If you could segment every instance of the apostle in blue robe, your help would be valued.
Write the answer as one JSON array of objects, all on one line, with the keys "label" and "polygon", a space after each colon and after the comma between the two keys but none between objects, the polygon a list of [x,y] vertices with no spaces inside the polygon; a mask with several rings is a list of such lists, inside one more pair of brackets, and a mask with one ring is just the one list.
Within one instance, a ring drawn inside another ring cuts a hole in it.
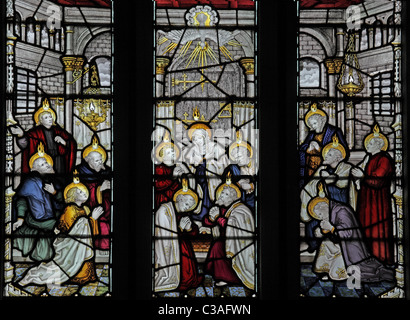
[{"label": "apostle in blue robe", "polygon": [[304,141],[300,146],[299,151],[300,185],[301,189],[309,181],[309,177],[312,176],[321,164],[323,160],[322,155],[322,151],[323,147],[332,142],[333,137],[336,136],[339,142],[346,150],[346,159],[349,159],[349,151],[347,143],[343,133],[340,128],[335,127],[327,122],[327,114],[323,111],[316,108],[316,104],[313,104],[310,111],[305,115],[305,123],[310,129],[308,134]]},{"label": "apostle in blue robe", "polygon": [[54,179],[54,170],[52,166],[52,158],[43,152],[40,152],[32,157],[30,162],[31,172],[22,183],[16,193],[15,204],[15,222],[13,223],[14,237],[15,235],[13,244],[15,248],[21,251],[23,256],[28,257],[34,261],[47,261],[53,258],[54,254],[54,250],[52,244],[55,236],[54,231],[55,225],[64,208],[64,204],[62,192],[63,186],[58,184],[58,180]]}]

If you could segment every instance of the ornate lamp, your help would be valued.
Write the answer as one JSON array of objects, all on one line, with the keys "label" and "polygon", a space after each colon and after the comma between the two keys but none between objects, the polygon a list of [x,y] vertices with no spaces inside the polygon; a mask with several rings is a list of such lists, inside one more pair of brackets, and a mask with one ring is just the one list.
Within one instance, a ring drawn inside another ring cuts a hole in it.
[{"label": "ornate lamp", "polygon": [[361,92],[364,88],[364,84],[361,76],[360,67],[357,57],[356,53],[355,42],[355,33],[351,33],[350,36],[345,56],[338,82],[337,86],[339,90],[349,97],[352,97]]},{"label": "ornate lamp", "polygon": [[337,87],[344,95],[348,97],[348,101],[345,102],[345,110],[346,124],[345,132],[347,141],[349,148],[353,148],[355,139],[354,128],[355,124],[354,122],[355,114],[353,97],[362,91],[364,87],[364,83],[361,74],[360,67],[356,53],[355,41],[356,34],[353,30],[350,34],[346,51],[338,80]]},{"label": "ornate lamp", "polygon": [[97,131],[97,127],[102,123],[106,121],[107,113],[110,107],[108,101],[99,100],[91,99],[84,99],[82,103],[78,103],[76,107],[79,112],[79,116],[93,131]]}]

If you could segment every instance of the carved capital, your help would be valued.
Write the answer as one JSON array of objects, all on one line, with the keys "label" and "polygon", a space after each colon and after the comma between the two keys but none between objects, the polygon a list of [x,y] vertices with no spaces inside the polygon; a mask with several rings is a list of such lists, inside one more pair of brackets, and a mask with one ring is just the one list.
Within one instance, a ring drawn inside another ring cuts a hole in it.
[{"label": "carved capital", "polygon": [[65,69],[65,71],[77,71],[82,69],[85,62],[85,58],[84,57],[74,56],[66,56],[61,58],[63,64]]},{"label": "carved capital", "polygon": [[170,59],[166,57],[157,57],[156,60],[156,74],[163,74],[165,73],[165,69],[168,65],[170,61]]},{"label": "carved capital", "polygon": [[240,63],[242,68],[243,68],[245,74],[248,75],[253,75],[254,73],[254,66],[255,68],[254,62],[254,58],[242,58],[241,60],[240,58]]},{"label": "carved capital", "polygon": [[328,74],[339,74],[343,63],[343,58],[339,57],[334,57],[336,58],[331,58],[324,60],[325,64]]}]

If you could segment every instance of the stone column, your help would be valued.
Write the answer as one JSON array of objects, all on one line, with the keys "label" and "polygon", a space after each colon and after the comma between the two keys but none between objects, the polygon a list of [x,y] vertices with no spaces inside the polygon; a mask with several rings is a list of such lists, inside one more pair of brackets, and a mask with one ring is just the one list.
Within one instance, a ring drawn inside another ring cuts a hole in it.
[{"label": "stone column", "polygon": [[155,73],[156,77],[155,90],[156,94],[156,98],[159,98],[164,96],[165,82],[165,71],[169,64],[170,60],[169,58],[165,57],[157,57],[156,60],[156,71]]},{"label": "stone column", "polygon": [[65,112],[64,127],[70,132],[72,132],[72,122],[73,100],[70,96],[73,95],[73,87],[72,83],[73,79],[73,73],[75,68],[76,58],[74,55],[74,30],[73,26],[66,26],[65,33],[65,48],[66,56],[62,58],[62,62],[65,68],[65,86],[66,96],[69,96],[65,100]]},{"label": "stone column", "polygon": [[[338,73],[340,72],[340,69],[343,62],[345,42],[345,33],[343,28],[337,28],[336,37],[336,46],[337,44],[336,53],[336,58],[335,63],[337,63]],[[345,133],[345,116],[344,112],[338,112],[344,110],[343,95],[338,89],[335,94],[336,100],[336,105],[337,123],[339,128]]]},{"label": "stone column", "polygon": [[73,55],[74,53],[73,49],[74,45],[74,40],[73,35],[74,37],[74,31],[72,26],[66,26],[65,35],[65,43],[66,55]]},{"label": "stone column", "polygon": [[345,104],[345,121],[346,125],[345,132],[346,141],[350,150],[354,148],[355,140],[355,110],[353,101],[347,101]]},{"label": "stone column", "polygon": [[339,57],[343,57],[344,53],[344,38],[345,34],[343,28],[337,28],[336,35],[336,56]]},{"label": "stone column", "polygon": [[[13,1],[9,0],[7,2],[6,20],[7,24],[6,37],[6,86],[6,102],[5,100],[6,122],[7,126],[16,124],[13,115],[13,108],[15,89],[15,48],[16,38],[14,34],[14,8]],[[14,172],[14,156],[13,137],[9,131],[6,132],[6,146],[5,150],[6,162],[6,172],[7,174],[4,182],[7,188],[12,185],[12,177],[8,174]]]},{"label": "stone column", "polygon": [[397,287],[385,294],[384,297],[400,298],[404,297],[404,287],[405,283],[404,270],[404,265],[405,257],[403,245],[404,234],[403,199],[403,136],[402,119],[401,115],[402,111],[401,99],[402,95],[401,56],[401,40],[399,34],[392,43],[394,47],[394,86],[395,108],[396,118],[392,127],[395,133],[394,138],[395,147],[394,149],[395,171],[396,180],[395,183],[395,190],[393,197],[395,200],[395,214],[394,218],[395,226],[394,228],[397,241],[396,253],[397,265],[395,276]]},{"label": "stone column", "polygon": [[328,77],[328,96],[332,99],[333,115],[333,119],[331,119],[331,115],[329,113],[329,120],[332,120],[331,124],[337,125],[337,120],[336,118],[337,112],[336,107],[337,109],[338,102],[336,98],[338,93],[336,89],[337,87],[337,77],[340,72],[341,66],[343,62],[343,57],[332,57],[334,58],[329,58],[324,61]]},{"label": "stone column", "polygon": [[56,31],[52,29],[49,29],[49,47],[51,50],[55,50],[55,35]]},{"label": "stone column", "polygon": [[20,30],[21,36],[21,41],[24,42],[26,41],[26,25],[25,23],[21,23],[21,32]]},{"label": "stone column", "polygon": [[[14,171],[14,153],[13,136],[7,129],[5,147],[6,167],[6,171],[5,180],[1,183],[5,183],[6,188],[4,196],[5,196],[5,212],[4,219],[5,227],[4,231],[5,235],[4,252],[4,282],[9,283],[13,279],[14,273],[14,268],[12,264],[12,242],[10,237],[12,228],[11,225],[12,207],[12,198],[15,193],[12,188],[13,177],[11,175]],[[13,101],[15,88],[14,85],[15,63],[15,53],[14,49],[16,38],[14,35],[14,8],[13,1],[7,0],[6,5],[7,38],[6,43],[6,68],[7,72],[6,85],[6,126],[15,124],[13,117]],[[7,295],[7,288],[5,291],[5,295]]]},{"label": "stone column", "polygon": [[74,74],[79,75],[82,73],[82,69],[85,61],[84,57],[80,56],[65,56],[61,58],[64,67],[65,75],[65,93],[67,97],[65,107],[65,117],[64,126],[67,131],[72,133],[73,127],[72,129],[73,111],[73,95],[77,93],[76,85]]},{"label": "stone column", "polygon": [[255,71],[254,73],[255,66],[255,62],[254,58],[241,58],[239,62],[244,71],[246,84],[246,95],[244,95],[248,98],[254,98],[255,96],[255,75],[254,77]]},{"label": "stone column", "polygon": [[12,242],[10,237],[12,232],[12,199],[15,193],[10,186],[5,191],[5,231],[6,239],[5,237],[4,268],[4,280],[6,284],[12,281],[14,274],[14,268],[12,264],[11,265],[12,259]]},{"label": "stone column", "polygon": [[41,46],[41,26],[40,24],[36,24],[35,27],[35,43],[37,46]]}]

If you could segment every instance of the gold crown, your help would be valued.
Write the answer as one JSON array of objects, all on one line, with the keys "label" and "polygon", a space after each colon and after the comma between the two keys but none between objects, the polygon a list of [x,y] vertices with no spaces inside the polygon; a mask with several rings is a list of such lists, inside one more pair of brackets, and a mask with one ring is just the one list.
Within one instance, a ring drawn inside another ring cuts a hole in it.
[{"label": "gold crown", "polygon": [[317,114],[324,117],[327,117],[327,114],[322,110],[317,108],[317,104],[315,103],[313,103],[310,108],[309,113],[308,111],[305,117],[305,122],[308,127],[308,119],[312,116]]},{"label": "gold crown", "polygon": [[161,151],[165,148],[173,148],[175,151],[175,155],[176,155],[175,159],[178,159],[180,154],[180,149],[170,140],[168,131],[166,131],[164,136],[162,142],[156,147],[155,152],[156,159],[160,162],[164,161],[163,160],[163,155],[161,155]]},{"label": "gold crown", "polygon": [[47,98],[44,98],[43,103],[42,101],[42,106],[35,112],[34,116],[34,120],[36,124],[36,125],[40,125],[40,116],[43,112],[47,112],[50,113],[53,119],[53,124],[55,124],[56,120],[56,115],[53,109],[51,108]]},{"label": "gold crown", "polygon": [[240,198],[241,196],[241,191],[237,185],[231,181],[231,174],[230,170],[227,174],[225,183],[221,184],[217,189],[215,195],[217,200],[225,187],[233,188],[236,192],[237,196],[237,198]]},{"label": "gold crown", "polygon": [[235,148],[243,147],[249,150],[249,158],[252,158],[253,154],[253,149],[249,143],[242,140],[242,134],[240,130],[239,129],[236,133],[236,141],[230,145],[229,150],[229,158],[230,156],[231,160],[234,160],[234,156],[232,153]]},{"label": "gold crown", "polygon": [[189,188],[188,184],[188,180],[186,178],[182,178],[182,188],[175,193],[173,199],[174,202],[176,202],[177,197],[180,195],[189,195],[194,198],[195,204],[187,211],[190,211],[194,209],[197,206],[198,202],[198,196],[193,190]]},{"label": "gold crown", "polygon": [[83,154],[83,158],[85,158],[92,152],[96,152],[100,153],[102,157],[102,160],[104,163],[107,157],[107,154],[104,148],[99,144],[99,140],[97,135],[94,135],[92,140],[91,144],[84,149]]},{"label": "gold crown", "polygon": [[320,219],[313,210],[316,205],[321,202],[325,202],[325,203],[329,204],[329,200],[326,197],[322,183],[318,183],[318,196],[317,196],[309,201],[308,206],[308,212],[310,216],[317,220],[321,220]]},{"label": "gold crown", "polygon": [[365,138],[364,143],[364,144],[367,149],[367,146],[371,139],[375,138],[381,138],[384,142],[384,144],[381,150],[386,151],[388,147],[388,141],[386,137],[381,133],[380,134],[380,130],[377,124],[376,124],[373,129],[373,132],[371,133]]},{"label": "gold crown", "polygon": [[67,193],[73,188],[77,188],[81,190],[85,193],[87,194],[87,199],[89,195],[89,193],[88,188],[83,184],[80,181],[77,170],[76,169],[73,173],[73,182],[66,186],[66,187],[64,190],[64,199],[67,199]]},{"label": "gold crown", "polygon": [[42,142],[40,142],[37,147],[37,153],[33,154],[29,161],[29,167],[32,168],[33,166],[34,161],[40,158],[44,158],[52,167],[53,165],[53,159],[49,155],[44,152],[44,146]]},{"label": "gold crown", "polygon": [[325,158],[326,154],[331,150],[329,149],[335,149],[340,151],[344,160],[345,156],[346,158],[346,151],[344,147],[340,144],[338,139],[336,135],[334,135],[332,139],[332,142],[328,144],[323,148],[322,153],[323,158]]}]

